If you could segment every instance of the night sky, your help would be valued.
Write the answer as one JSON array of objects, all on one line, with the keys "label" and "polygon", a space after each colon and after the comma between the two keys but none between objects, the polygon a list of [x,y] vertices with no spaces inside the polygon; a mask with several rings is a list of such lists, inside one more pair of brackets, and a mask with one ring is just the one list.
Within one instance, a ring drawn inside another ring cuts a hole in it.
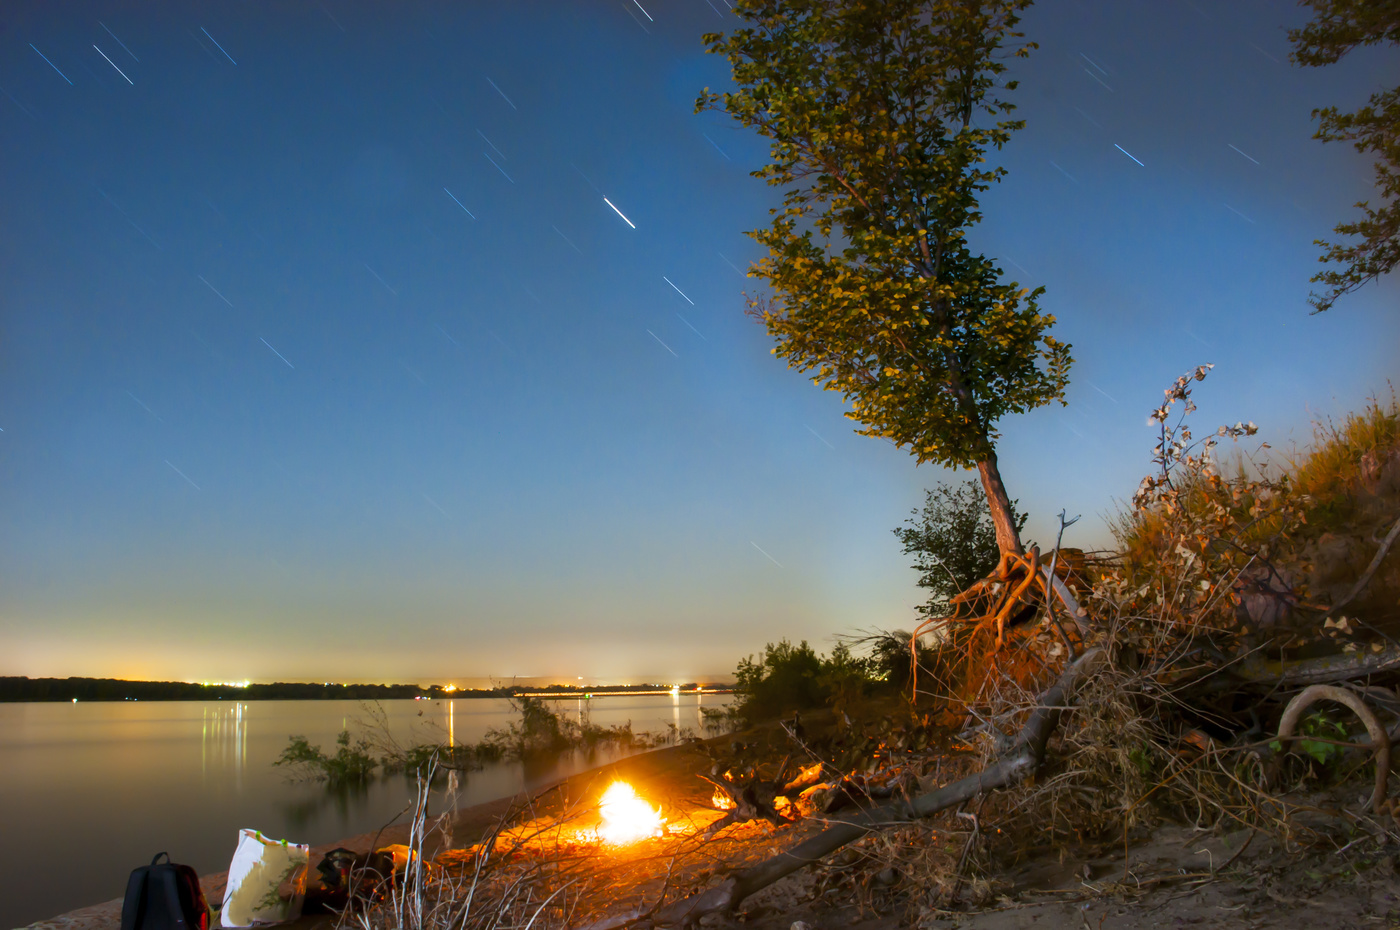
[{"label": "night sky", "polygon": [[[825,651],[840,630],[910,627],[921,594],[893,532],[936,481],[965,477],[922,466],[888,443],[854,435],[841,402],[770,356],[771,338],[744,315],[745,268],[761,253],[743,232],[765,224],[779,193],[748,175],[767,159],[765,140],[693,105],[698,91],[728,85],[728,63],[703,53],[701,34],[738,25],[722,0],[393,3],[18,3],[0,11],[0,674],[234,680],[447,681],[489,676],[677,680],[724,674],[769,640],[806,638]],[[1199,428],[1252,418],[1279,455],[1311,435],[1311,420],[1356,408],[1398,374],[1400,280],[1382,280],[1313,317],[1306,302],[1321,238],[1373,192],[1370,162],[1347,146],[1312,140],[1314,106],[1354,108],[1400,73],[1395,50],[1361,50],[1326,70],[1291,66],[1285,34],[1308,14],[1287,0],[1044,2],[1022,21],[1039,50],[1015,68],[1023,130],[996,159],[1010,170],[970,238],[1022,285],[1044,285],[1057,336],[1075,346],[1068,403],[1002,422],[1001,465],[1011,495],[1032,513],[1026,536],[1052,543],[1055,513],[1085,514],[1065,543],[1092,549],[1111,542],[1104,523],[1147,471],[1153,436],[1145,418],[1174,377],[1205,361],[1218,366],[1197,392]]]}]

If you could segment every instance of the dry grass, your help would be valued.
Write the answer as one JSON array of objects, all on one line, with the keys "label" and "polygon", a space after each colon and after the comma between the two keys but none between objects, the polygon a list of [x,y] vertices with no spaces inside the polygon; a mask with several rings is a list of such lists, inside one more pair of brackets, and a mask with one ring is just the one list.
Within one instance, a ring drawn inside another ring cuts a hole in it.
[{"label": "dry grass", "polygon": [[1327,517],[1342,520],[1348,515],[1343,505],[1354,491],[1378,479],[1377,466],[1400,448],[1400,405],[1392,387],[1389,404],[1383,405],[1375,396],[1362,411],[1348,414],[1340,425],[1328,421],[1315,424],[1313,446],[1288,458],[1296,493],[1310,497],[1314,503],[1309,512],[1314,520]]}]

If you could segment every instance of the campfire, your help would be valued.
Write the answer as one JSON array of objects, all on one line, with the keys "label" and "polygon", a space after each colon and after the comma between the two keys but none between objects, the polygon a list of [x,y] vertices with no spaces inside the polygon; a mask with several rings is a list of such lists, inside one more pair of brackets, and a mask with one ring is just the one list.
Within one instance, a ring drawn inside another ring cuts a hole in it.
[{"label": "campfire", "polygon": [[619,781],[612,784],[603,794],[600,805],[602,820],[597,833],[604,841],[617,845],[624,845],[641,839],[659,835],[663,827],[663,820],[659,811],[637,796],[634,790],[628,783]]}]

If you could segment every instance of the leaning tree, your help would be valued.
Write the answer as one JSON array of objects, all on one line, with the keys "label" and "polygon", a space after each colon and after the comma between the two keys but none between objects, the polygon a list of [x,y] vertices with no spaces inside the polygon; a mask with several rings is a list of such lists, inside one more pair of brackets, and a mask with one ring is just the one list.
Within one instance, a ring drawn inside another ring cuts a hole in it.
[{"label": "leaning tree", "polygon": [[886,437],[924,462],[978,470],[1003,556],[1023,553],[1013,511],[998,468],[995,425],[1001,417],[1062,399],[1071,360],[1068,346],[1047,334],[1055,320],[1035,303],[1043,291],[1001,281],[1001,268],[966,244],[966,231],[981,218],[977,196],[1006,173],[986,166],[987,149],[1000,149],[1024,122],[991,119],[1014,108],[993,93],[1007,53],[1025,58],[1034,42],[1003,51],[1005,42],[1024,38],[1015,28],[1028,0],[740,0],[733,7],[747,27],[703,37],[709,51],[728,57],[738,91],[700,94],[696,110],[721,110],[771,140],[771,162],[753,175],[787,189],[783,208],[774,208],[770,227],[749,233],[769,251],[750,273],[766,281],[772,293],[749,304],[778,342],[773,352],[826,389],[842,392],[863,435]]}]

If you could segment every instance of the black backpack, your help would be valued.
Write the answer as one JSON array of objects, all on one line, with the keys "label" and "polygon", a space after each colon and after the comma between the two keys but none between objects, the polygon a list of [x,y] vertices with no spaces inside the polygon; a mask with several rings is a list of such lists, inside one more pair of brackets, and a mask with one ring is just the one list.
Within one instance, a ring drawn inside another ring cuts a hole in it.
[{"label": "black backpack", "polygon": [[[137,868],[131,873],[122,907],[121,930],[210,930],[210,912],[195,870],[189,866],[172,863],[167,853],[163,852],[156,855],[149,866]],[[165,863],[160,863],[161,856],[166,858]]]}]

